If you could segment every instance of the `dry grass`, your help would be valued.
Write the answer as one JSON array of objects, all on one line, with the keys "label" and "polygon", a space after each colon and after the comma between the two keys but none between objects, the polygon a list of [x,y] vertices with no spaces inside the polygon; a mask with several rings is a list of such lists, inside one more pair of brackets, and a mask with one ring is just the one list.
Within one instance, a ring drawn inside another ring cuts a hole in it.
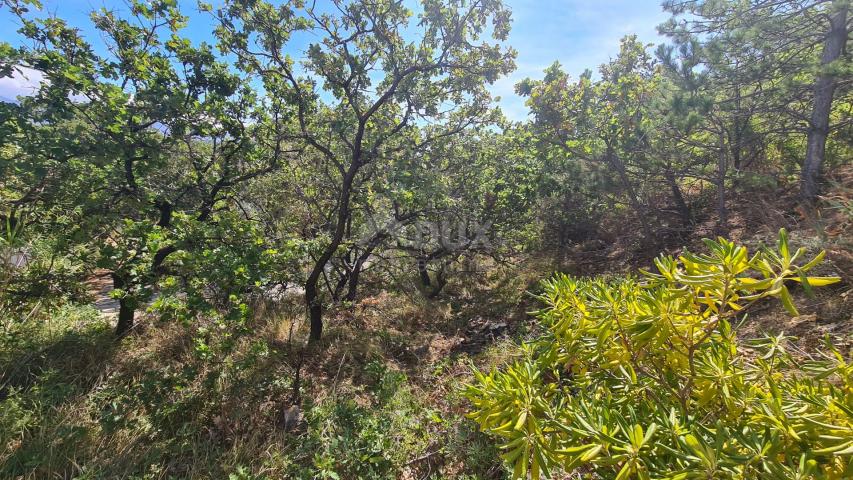
[{"label": "dry grass", "polygon": [[[146,319],[136,333],[117,344],[103,318],[94,313],[86,323],[77,318],[64,331],[31,340],[26,350],[4,354],[0,478],[228,478],[312,478],[323,455],[345,455],[329,446],[337,435],[363,434],[336,430],[338,409],[358,411],[379,423],[358,427],[387,432],[388,478],[457,478],[466,474],[484,478],[502,478],[502,469],[489,442],[462,419],[466,408],[458,389],[471,378],[470,364],[486,369],[502,365],[519,354],[518,341],[535,334],[537,326],[526,313],[539,307],[528,293],[537,289],[537,282],[556,270],[587,274],[622,272],[650,265],[650,253],[616,237],[616,241],[591,250],[580,248],[554,256],[541,254],[517,260],[514,265],[468,264],[436,300],[425,299],[412,285],[398,285],[394,291],[383,290],[368,276],[362,300],[328,311],[325,339],[306,347],[307,331],[300,297],[256,302],[248,335],[218,330],[204,323],[189,326]],[[808,222],[796,209],[792,192],[784,190],[731,199],[730,236],[755,249],[783,226],[791,231],[792,244],[829,252],[823,273],[841,273],[847,283],[818,291],[815,298],[794,292],[802,314],[792,320],[774,301],[758,307],[738,332],[742,338],[783,332],[800,338],[793,348],[813,352],[828,334],[843,351],[851,352],[853,335],[849,214],[852,168],[839,173],[816,222]],[[691,232],[663,238],[665,252],[678,253],[682,246],[700,250],[699,238],[712,233],[715,219],[708,215]],[[297,403],[307,420],[294,426],[291,420],[296,373],[300,375]],[[210,349],[202,355],[199,342]]]},{"label": "dry grass", "polygon": [[[406,376],[394,396],[408,399],[391,408],[410,412],[394,421],[426,424],[402,426],[398,440],[397,466],[421,479],[424,471],[442,472],[452,478],[467,470],[464,453],[477,434],[460,420],[465,410],[457,389],[470,377],[469,351],[484,349],[493,339],[502,339],[503,346],[489,348],[478,363],[497,364],[512,351],[507,335],[518,330],[525,318],[521,291],[509,294],[520,286],[494,271],[470,287],[463,287],[470,277],[452,284],[444,300],[432,300],[379,291],[349,308],[329,311],[325,339],[319,344],[306,346],[307,331],[298,298],[257,304],[251,332],[226,349],[226,334],[204,332],[204,324],[189,326],[145,318],[133,334],[118,344],[102,318],[95,313],[88,325],[68,331],[69,339],[47,339],[38,362],[27,361],[27,373],[18,375],[12,397],[30,416],[3,436],[0,475],[5,478],[225,478],[242,466],[258,478],[284,478],[297,461],[311,466],[313,452],[297,452],[305,427],[293,432],[285,423],[285,414],[291,407],[296,369],[301,373],[300,404],[305,408],[352,401],[365,408],[376,408],[378,383],[395,372]],[[512,328],[504,327],[481,340],[483,325],[505,320],[511,312]],[[487,304],[500,303],[501,307],[476,308],[488,291],[495,295]],[[197,348],[201,338],[214,352],[202,359]],[[490,469],[497,474],[495,455],[489,454]]]}]

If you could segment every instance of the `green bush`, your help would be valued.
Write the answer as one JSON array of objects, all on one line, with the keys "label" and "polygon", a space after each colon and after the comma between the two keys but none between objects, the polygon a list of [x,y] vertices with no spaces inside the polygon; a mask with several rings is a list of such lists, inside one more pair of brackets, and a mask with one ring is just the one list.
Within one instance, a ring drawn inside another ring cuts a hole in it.
[{"label": "green bush", "polygon": [[537,315],[547,328],[547,334],[525,346],[524,358],[502,370],[476,374],[476,382],[465,391],[474,408],[469,416],[498,441],[504,459],[512,466],[514,478],[538,478],[555,470],[574,471],[597,478],[707,478],[853,478],[853,365],[827,342],[826,352],[795,359],[785,348],[788,338],[782,335],[749,342],[738,341],[732,323],[743,320],[750,307],[766,297],[778,297],[791,314],[797,314],[786,283],[798,282],[807,290],[839,281],[834,277],[806,277],[806,273],[821,261],[823,253],[803,264],[803,249],[791,254],[784,229],[775,252],[765,248],[750,259],[746,249],[724,239],[706,240],[708,255],[685,253],[677,259],[662,256],[655,261],[658,273],[643,272],[642,278],[580,280],[561,275],[545,283],[543,299],[548,306]]}]

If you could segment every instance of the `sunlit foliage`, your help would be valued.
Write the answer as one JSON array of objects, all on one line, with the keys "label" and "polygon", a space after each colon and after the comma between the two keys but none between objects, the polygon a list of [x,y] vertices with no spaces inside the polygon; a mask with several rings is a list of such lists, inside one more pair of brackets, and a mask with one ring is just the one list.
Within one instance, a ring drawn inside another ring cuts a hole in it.
[{"label": "sunlit foliage", "polygon": [[792,253],[783,229],[776,250],[763,249],[750,258],[746,248],[723,239],[705,241],[709,253],[657,258],[657,273],[643,272],[642,278],[582,280],[560,275],[546,282],[542,298],[548,306],[537,315],[549,333],[526,346],[526,357],[502,370],[476,374],[477,381],[466,390],[474,408],[470,416],[503,447],[503,458],[512,465],[514,478],[537,477],[557,469],[593,472],[605,478],[848,478],[853,471],[853,365],[829,344],[824,353],[805,359],[793,357],[786,349],[788,337],[782,335],[745,342],[738,340],[731,324],[742,321],[751,306],[769,297],[779,298],[792,315],[796,315],[788,284],[795,281],[808,289],[838,282],[836,277],[810,277],[806,274],[822,260],[823,253],[806,261],[803,248]]}]

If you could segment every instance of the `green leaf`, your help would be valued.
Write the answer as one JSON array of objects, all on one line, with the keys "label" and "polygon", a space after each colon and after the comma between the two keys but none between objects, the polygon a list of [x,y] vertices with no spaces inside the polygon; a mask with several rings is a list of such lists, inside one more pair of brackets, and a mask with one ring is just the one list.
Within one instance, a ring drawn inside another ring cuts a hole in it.
[{"label": "green leaf", "polygon": [[792,280],[800,282],[807,281],[808,285],[812,287],[820,287],[830,285],[837,283],[841,281],[841,277],[805,277],[801,276],[797,278],[792,278]]},{"label": "green leaf", "polygon": [[778,248],[783,260],[787,265],[790,261],[790,253],[788,243],[788,236],[787,232],[785,228],[781,228],[779,232],[778,244]]},{"label": "green leaf", "polygon": [[782,286],[779,292],[779,296],[782,303],[786,310],[793,316],[798,316],[799,314],[794,304],[791,296],[786,286]]}]

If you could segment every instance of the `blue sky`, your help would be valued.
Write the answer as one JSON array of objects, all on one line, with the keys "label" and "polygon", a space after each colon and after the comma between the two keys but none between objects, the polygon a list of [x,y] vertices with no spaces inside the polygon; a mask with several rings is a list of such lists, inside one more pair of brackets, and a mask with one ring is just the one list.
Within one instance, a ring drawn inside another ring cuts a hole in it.
[{"label": "blue sky", "polygon": [[[657,44],[662,41],[655,28],[667,18],[660,6],[660,0],[504,0],[513,10],[513,24],[508,43],[518,51],[517,68],[510,76],[500,79],[492,88],[494,94],[501,97],[501,106],[509,119],[522,120],[528,114],[523,99],[515,96],[513,85],[525,77],[541,77],[543,69],[558,60],[570,74],[576,77],[586,69],[594,69],[617,54],[620,38],[629,34],[637,34],[641,41]],[[64,18],[87,33],[91,31],[88,20],[88,11],[105,6],[112,9],[125,4],[123,0],[43,0],[44,10]],[[182,0],[183,11],[190,16],[190,24],[185,34],[195,41],[211,39],[211,23],[206,15],[195,13],[196,0]],[[10,99],[30,91],[39,78],[37,71],[26,78],[0,78],[0,97]],[[4,8],[0,8],[0,41],[17,43],[17,22]],[[295,58],[303,45],[295,45],[292,54]]]}]

